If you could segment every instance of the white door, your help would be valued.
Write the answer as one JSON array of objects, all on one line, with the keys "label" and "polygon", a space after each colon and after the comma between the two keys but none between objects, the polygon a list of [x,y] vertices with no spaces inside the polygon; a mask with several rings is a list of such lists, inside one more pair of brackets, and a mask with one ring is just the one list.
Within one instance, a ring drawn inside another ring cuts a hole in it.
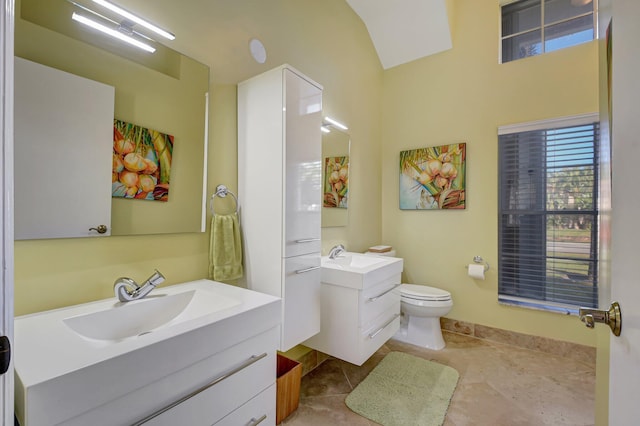
[{"label": "white door", "polygon": [[[55,238],[109,236],[111,231],[111,212],[113,127],[115,88],[111,86],[20,58],[15,58],[14,95],[14,149],[15,215],[14,232],[16,240]],[[69,172],[60,172],[69,167],[79,179],[69,179]],[[102,224],[107,230],[97,231]]]},{"label": "white door", "polygon": [[640,2],[636,0],[613,0],[613,16],[612,109],[612,178],[611,257],[611,299],[620,302],[622,317],[622,334],[618,337],[611,336],[610,350],[609,426],[637,425],[640,418],[639,396],[640,392],[640,281],[636,269],[640,261],[640,199],[637,188],[638,166],[640,159],[640,115],[638,104],[640,97],[640,32]]},{"label": "white door", "polygon": [[[0,270],[0,336],[6,336],[9,342],[13,342],[13,213],[13,77],[13,43],[14,0],[2,0],[0,12],[0,161],[2,168],[0,175],[0,256],[3,266]],[[6,373],[0,376],[0,425],[9,426],[13,425],[14,388],[13,377],[13,361]]]}]

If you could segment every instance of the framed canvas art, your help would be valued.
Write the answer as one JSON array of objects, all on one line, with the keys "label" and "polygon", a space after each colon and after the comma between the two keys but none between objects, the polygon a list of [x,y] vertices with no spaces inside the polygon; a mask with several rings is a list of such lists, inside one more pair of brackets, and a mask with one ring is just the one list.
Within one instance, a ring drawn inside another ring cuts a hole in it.
[{"label": "framed canvas art", "polygon": [[160,201],[168,201],[169,194],[170,176],[174,136],[116,119],[114,124],[112,185],[112,197],[116,197]]},{"label": "framed canvas art", "polygon": [[325,167],[323,191],[324,192],[323,201],[323,207],[336,208],[348,208],[348,180],[349,156],[337,156],[335,157],[325,157]]},{"label": "framed canvas art", "polygon": [[400,152],[400,182],[399,199],[400,209],[407,210],[465,209],[466,205],[465,183],[466,155],[466,143],[457,143],[455,144],[445,145],[409,150]]}]

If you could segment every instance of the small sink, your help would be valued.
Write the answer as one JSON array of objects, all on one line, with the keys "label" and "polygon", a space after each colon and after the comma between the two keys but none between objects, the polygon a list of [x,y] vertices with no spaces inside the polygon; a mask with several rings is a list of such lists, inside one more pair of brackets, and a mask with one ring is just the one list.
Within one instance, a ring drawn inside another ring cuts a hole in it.
[{"label": "small sink", "polygon": [[342,269],[349,270],[353,270],[355,271],[360,270],[384,263],[384,258],[380,257],[359,255],[352,255],[343,255],[330,260],[330,258],[326,260],[326,265],[330,266],[334,265],[338,267],[345,267]]},{"label": "small sink", "polygon": [[397,281],[403,269],[403,259],[390,257],[386,257],[349,252],[346,252],[334,259],[330,259],[327,255],[321,258],[321,278],[323,283],[361,289],[375,285],[390,279]]},{"label": "small sink", "polygon": [[[151,295],[144,299],[127,303],[117,302],[107,308],[86,314],[73,316],[63,319],[63,323],[80,336],[90,339],[112,341],[143,335],[168,325],[194,317],[198,310],[194,305],[207,305],[208,311],[225,309],[241,303],[239,301],[220,295],[213,297],[206,292],[201,292],[196,296],[197,289],[171,295]],[[201,301],[204,297],[207,301]]]}]

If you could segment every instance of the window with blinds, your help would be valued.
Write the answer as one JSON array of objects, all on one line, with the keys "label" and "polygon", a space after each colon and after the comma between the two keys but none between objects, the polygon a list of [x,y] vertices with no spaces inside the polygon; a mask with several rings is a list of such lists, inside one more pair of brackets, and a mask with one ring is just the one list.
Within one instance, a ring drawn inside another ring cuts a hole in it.
[{"label": "window with blinds", "polygon": [[542,309],[576,313],[579,306],[597,307],[598,245],[598,163],[599,123],[583,119],[559,121],[550,124],[540,123],[520,130],[516,127],[501,128],[499,132],[499,300],[505,303],[518,304]]},{"label": "window with blinds", "polygon": [[503,63],[518,59],[541,54],[593,40],[596,17],[595,9],[593,0],[516,0],[501,7],[501,58]]}]

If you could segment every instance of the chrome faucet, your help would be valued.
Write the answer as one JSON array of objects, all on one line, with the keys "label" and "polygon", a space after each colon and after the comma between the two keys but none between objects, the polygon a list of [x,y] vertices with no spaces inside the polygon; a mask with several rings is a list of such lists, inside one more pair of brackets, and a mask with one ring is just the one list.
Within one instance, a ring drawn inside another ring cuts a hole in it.
[{"label": "chrome faucet", "polygon": [[114,283],[114,291],[117,298],[122,302],[127,302],[144,298],[158,285],[165,281],[165,277],[156,269],[153,274],[141,285],[138,285],[132,278],[122,277],[118,278]]},{"label": "chrome faucet", "polygon": [[331,259],[334,259],[339,256],[346,251],[345,247],[341,244],[339,244],[335,246],[329,251],[328,257]]}]

